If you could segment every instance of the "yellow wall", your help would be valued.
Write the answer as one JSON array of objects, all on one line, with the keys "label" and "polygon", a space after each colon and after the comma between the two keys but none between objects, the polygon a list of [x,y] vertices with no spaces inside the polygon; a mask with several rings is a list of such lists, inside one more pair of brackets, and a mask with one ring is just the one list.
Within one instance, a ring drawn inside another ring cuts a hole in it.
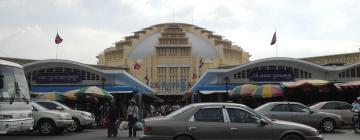
[{"label": "yellow wall", "polygon": [[[208,68],[217,68],[221,66],[239,65],[248,62],[250,55],[239,46],[232,45],[231,41],[222,39],[222,37],[202,28],[189,24],[169,23],[151,26],[135,33],[131,36],[125,37],[125,40],[117,41],[114,46],[105,50],[97,56],[99,65],[115,66],[124,65],[129,68],[129,73],[136,77],[139,80],[146,84],[145,76],[147,76],[149,80],[149,86],[156,90],[160,94],[184,94],[199,78]],[[217,51],[220,56],[216,58],[209,58],[192,55],[192,48],[191,41],[184,33],[189,32],[208,40]],[[153,33],[166,33],[167,36],[163,36],[159,37],[157,45],[154,47],[155,53],[148,56],[141,56],[141,58],[128,58],[129,53],[143,40]],[[141,65],[141,69],[137,70],[133,68],[136,62]],[[201,59],[204,64],[200,69],[199,67]],[[187,48],[187,52],[179,52],[183,50]],[[195,73],[197,78],[193,79],[194,73]],[[171,45],[167,45],[172,41]],[[162,81],[166,81],[167,85]]]}]

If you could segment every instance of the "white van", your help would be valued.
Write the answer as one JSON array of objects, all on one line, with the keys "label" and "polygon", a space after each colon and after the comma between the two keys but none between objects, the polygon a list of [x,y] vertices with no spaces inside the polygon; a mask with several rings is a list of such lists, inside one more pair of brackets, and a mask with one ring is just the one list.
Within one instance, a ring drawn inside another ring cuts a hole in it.
[{"label": "white van", "polygon": [[32,108],[30,104],[30,97],[29,90],[26,78],[22,67],[18,64],[2,60],[0,60],[0,134],[5,134],[10,132],[21,131],[33,130],[33,125],[34,121],[32,117]]}]

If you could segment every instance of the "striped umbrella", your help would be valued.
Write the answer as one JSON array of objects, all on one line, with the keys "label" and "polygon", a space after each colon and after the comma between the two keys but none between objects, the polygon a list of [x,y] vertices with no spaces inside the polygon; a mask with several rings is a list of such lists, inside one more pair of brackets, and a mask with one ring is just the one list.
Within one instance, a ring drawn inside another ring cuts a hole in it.
[{"label": "striped umbrella", "polygon": [[260,98],[267,98],[283,96],[283,92],[282,88],[278,85],[277,85],[265,84],[267,85],[258,86],[254,92],[253,91],[252,96]]},{"label": "striped umbrella", "polygon": [[252,84],[243,84],[245,85],[240,85],[232,89],[230,93],[229,94],[230,97],[247,97],[251,96],[252,92],[254,92],[256,90],[257,86]]},{"label": "striped umbrella", "polygon": [[35,97],[39,99],[44,99],[56,101],[63,101],[64,99],[64,97],[60,94],[62,93],[56,92],[52,92],[42,95]]},{"label": "striped umbrella", "polygon": [[105,90],[100,88],[96,86],[88,86],[90,87],[86,87],[76,90],[74,90],[64,93],[63,96],[68,99],[74,99],[76,100],[78,96],[85,96],[87,98],[95,97],[98,98],[111,100],[113,97],[112,95]]}]

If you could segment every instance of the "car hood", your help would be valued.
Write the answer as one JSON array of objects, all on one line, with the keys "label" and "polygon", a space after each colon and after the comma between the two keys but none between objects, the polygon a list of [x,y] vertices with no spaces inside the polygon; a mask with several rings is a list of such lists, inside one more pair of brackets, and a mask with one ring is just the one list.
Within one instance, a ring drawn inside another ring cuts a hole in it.
[{"label": "car hood", "polygon": [[322,116],[327,116],[331,117],[335,119],[344,119],[339,115],[335,114],[321,111],[315,111],[317,112],[313,112],[315,113]]},{"label": "car hood", "polygon": [[78,113],[78,114],[82,113],[91,114],[90,112],[78,110],[74,110],[70,109],[72,110],[64,110],[64,112],[73,113]]},{"label": "car hood", "polygon": [[300,129],[298,128],[303,129],[312,130],[316,130],[316,129],[310,126],[298,123],[286,121],[278,120],[272,120],[273,125],[277,125],[279,127],[283,128],[296,129]]},{"label": "car hood", "polygon": [[40,112],[44,112],[57,115],[70,114],[68,113],[54,110],[43,110]]}]

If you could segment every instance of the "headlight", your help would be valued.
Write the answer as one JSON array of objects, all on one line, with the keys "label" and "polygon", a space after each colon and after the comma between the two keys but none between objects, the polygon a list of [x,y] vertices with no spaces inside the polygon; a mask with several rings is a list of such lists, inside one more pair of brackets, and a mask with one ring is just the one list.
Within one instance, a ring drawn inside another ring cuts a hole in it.
[{"label": "headlight", "polygon": [[80,114],[86,117],[91,118],[92,118],[92,115],[88,113],[81,112]]},{"label": "headlight", "polygon": [[4,120],[13,119],[13,116],[11,115],[4,114],[0,114],[0,120]]},{"label": "headlight", "polygon": [[310,136],[318,136],[319,135],[319,131],[317,130],[310,130],[309,133]]}]

